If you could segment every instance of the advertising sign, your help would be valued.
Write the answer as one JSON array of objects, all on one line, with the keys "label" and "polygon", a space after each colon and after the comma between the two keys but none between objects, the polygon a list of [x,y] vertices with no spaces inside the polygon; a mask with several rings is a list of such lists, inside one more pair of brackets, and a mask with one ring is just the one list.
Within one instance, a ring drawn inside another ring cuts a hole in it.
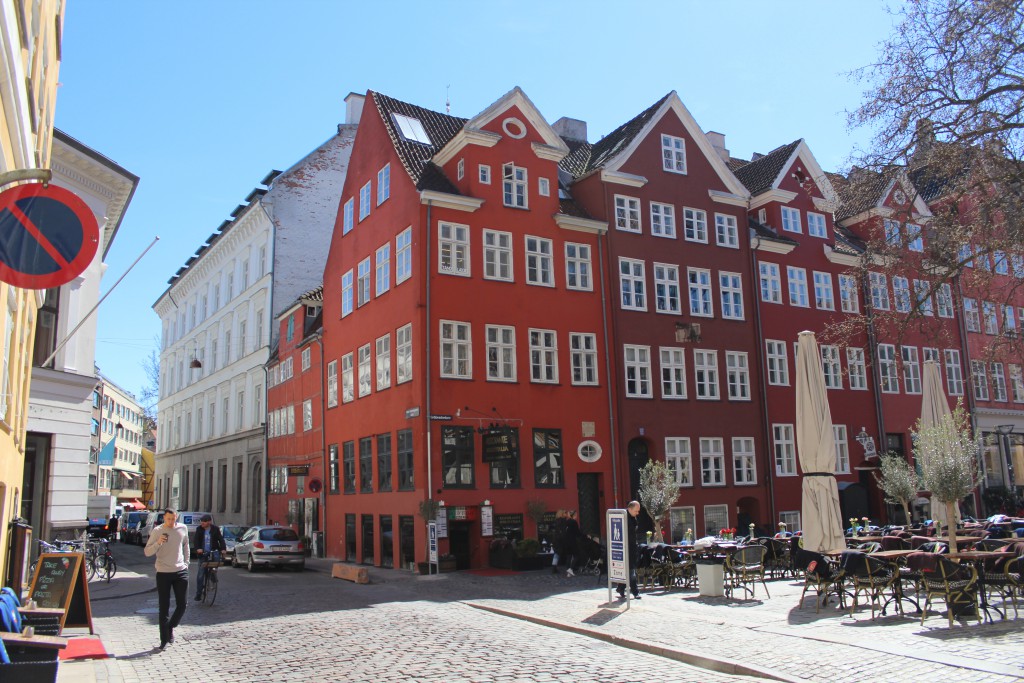
[{"label": "advertising sign", "polygon": [[504,427],[491,427],[482,434],[482,462],[493,462],[516,459],[519,455],[518,433],[516,429]]},{"label": "advertising sign", "polygon": [[428,535],[429,563],[437,565],[438,561],[437,527],[436,522],[430,522],[428,525]]},{"label": "advertising sign", "polygon": [[480,512],[481,526],[481,535],[485,537],[493,536],[493,506],[481,506]]},{"label": "advertising sign", "polygon": [[447,530],[448,512],[446,506],[439,506],[436,519],[437,531],[437,538],[447,538],[448,536]]},{"label": "advertising sign", "polygon": [[630,571],[627,545],[628,541],[627,524],[627,511],[623,509],[613,509],[606,512],[608,546],[607,555],[609,603],[612,599],[612,590],[613,584],[628,584]]}]

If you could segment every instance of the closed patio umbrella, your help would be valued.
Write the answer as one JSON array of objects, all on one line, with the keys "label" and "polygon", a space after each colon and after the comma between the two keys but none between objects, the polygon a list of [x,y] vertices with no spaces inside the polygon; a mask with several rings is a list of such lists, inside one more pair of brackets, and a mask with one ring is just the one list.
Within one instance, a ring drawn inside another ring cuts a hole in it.
[{"label": "closed patio umbrella", "polygon": [[[932,427],[951,414],[942,386],[940,371],[937,362],[929,360],[924,363],[922,406],[920,422],[922,427]],[[933,500],[931,507],[931,517],[939,525],[947,525],[945,506]],[[958,523],[960,520],[959,511],[957,508],[956,513]]]},{"label": "closed patio umbrella", "polygon": [[803,549],[823,553],[845,547],[837,484],[835,477],[836,455],[832,422],[818,346],[813,332],[805,331],[799,335],[796,365],[796,435],[799,460],[803,475],[802,488]]}]

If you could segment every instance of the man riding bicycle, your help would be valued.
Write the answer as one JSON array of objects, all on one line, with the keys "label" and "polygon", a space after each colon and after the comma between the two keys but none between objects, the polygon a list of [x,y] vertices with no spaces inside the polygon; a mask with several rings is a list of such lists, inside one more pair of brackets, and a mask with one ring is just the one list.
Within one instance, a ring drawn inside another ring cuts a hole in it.
[{"label": "man riding bicycle", "polygon": [[207,570],[204,563],[221,561],[221,553],[226,552],[226,545],[220,530],[217,526],[212,524],[212,516],[205,513],[201,518],[200,523],[195,532],[194,545],[200,561],[197,576],[197,586],[194,601],[202,600]]}]

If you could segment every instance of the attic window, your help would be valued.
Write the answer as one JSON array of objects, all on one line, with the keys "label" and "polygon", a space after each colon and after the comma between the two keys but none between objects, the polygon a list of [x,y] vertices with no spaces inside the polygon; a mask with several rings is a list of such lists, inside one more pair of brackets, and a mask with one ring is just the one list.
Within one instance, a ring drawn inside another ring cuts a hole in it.
[{"label": "attic window", "polygon": [[431,142],[420,120],[415,118],[395,113],[392,115],[403,137],[407,140],[429,145]]}]

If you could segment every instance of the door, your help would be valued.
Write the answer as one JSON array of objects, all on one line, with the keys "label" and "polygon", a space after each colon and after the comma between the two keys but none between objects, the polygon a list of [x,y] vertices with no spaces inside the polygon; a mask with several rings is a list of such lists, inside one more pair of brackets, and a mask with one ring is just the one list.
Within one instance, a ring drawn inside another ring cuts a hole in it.
[{"label": "door", "polygon": [[471,568],[471,559],[472,555],[471,544],[471,531],[472,523],[467,521],[449,521],[448,528],[449,552],[456,558],[456,569],[462,570]]},{"label": "door", "polygon": [[640,472],[649,460],[648,446],[645,440],[641,438],[635,438],[630,441],[628,445],[628,455],[630,482],[630,487],[629,496],[630,500],[639,500],[640,478]]},{"label": "door", "polygon": [[578,473],[577,477],[578,499],[578,521],[583,534],[600,536],[602,525],[602,519],[600,500],[600,474],[592,473]]}]

